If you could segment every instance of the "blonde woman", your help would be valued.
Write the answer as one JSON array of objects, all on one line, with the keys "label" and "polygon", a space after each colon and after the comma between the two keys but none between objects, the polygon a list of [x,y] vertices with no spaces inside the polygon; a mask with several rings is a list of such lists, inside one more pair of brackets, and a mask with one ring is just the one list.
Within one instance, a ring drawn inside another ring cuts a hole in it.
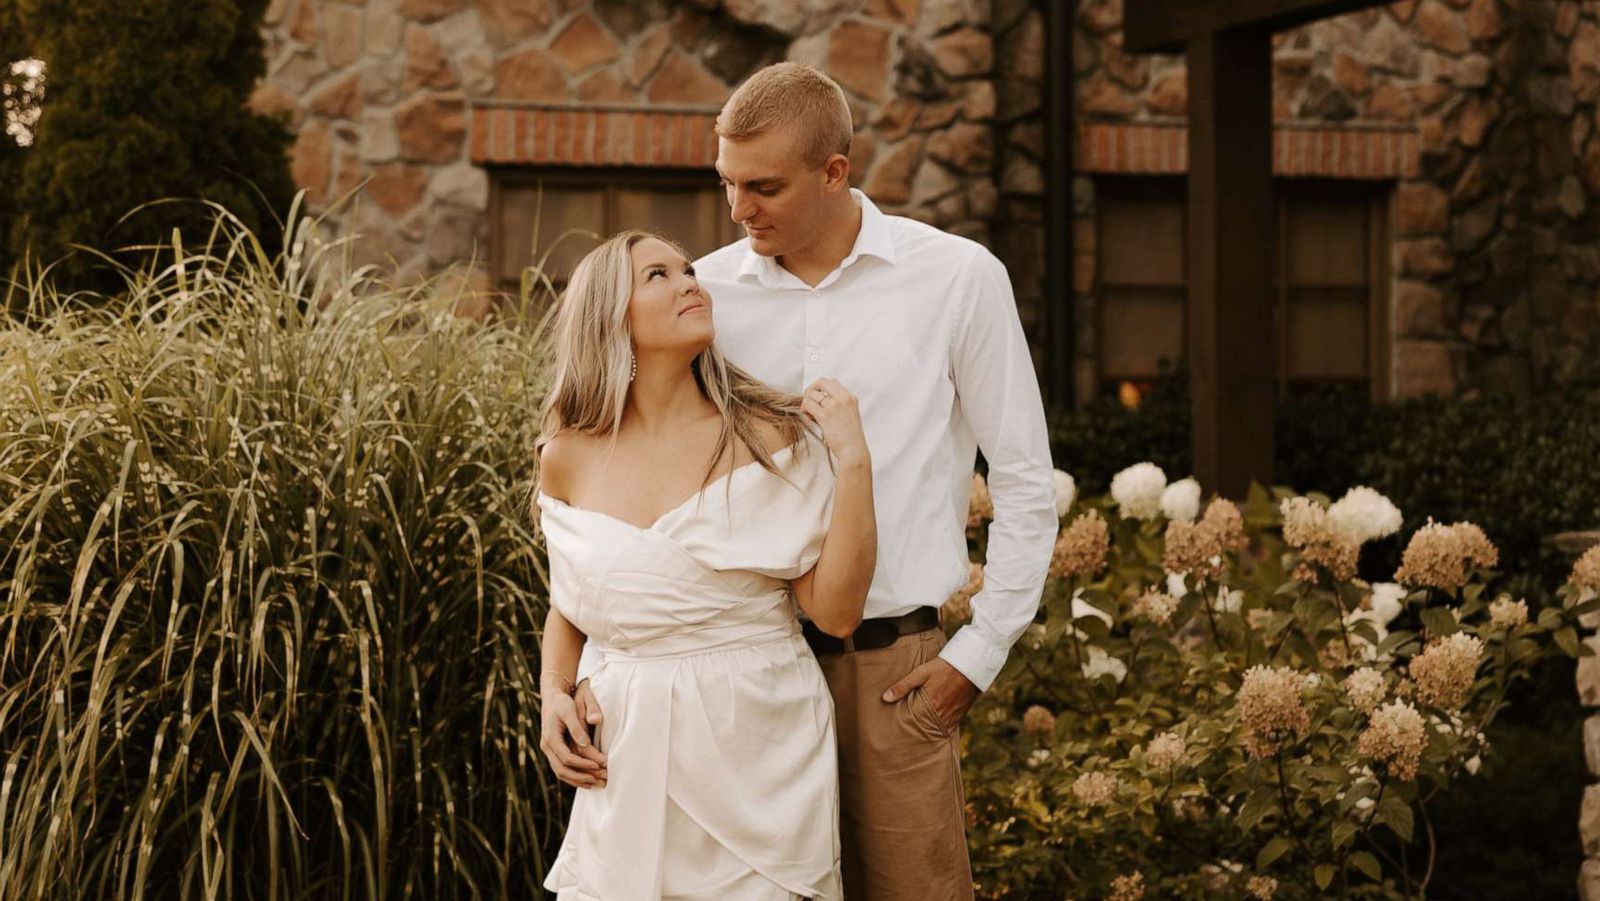
[{"label": "blonde woman", "polygon": [[[551,607],[543,641],[543,748],[558,776],[579,790],[563,844],[545,885],[563,899],[840,899],[837,766],[832,699],[802,632],[798,613],[832,635],[849,636],[859,622],[877,556],[870,460],[855,399],[840,383],[821,377],[799,397],[767,387],[725,361],[713,343],[712,302],[679,247],[636,230],[618,235],[589,254],[575,269],[558,315],[555,380],[542,412],[538,509],[550,560]],[[590,739],[572,695],[584,639],[601,660],[585,683],[605,713]]]}]

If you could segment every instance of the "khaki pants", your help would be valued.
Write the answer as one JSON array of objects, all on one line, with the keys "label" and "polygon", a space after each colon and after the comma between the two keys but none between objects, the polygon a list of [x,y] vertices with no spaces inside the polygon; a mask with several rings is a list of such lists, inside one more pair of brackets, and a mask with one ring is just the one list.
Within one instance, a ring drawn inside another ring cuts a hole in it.
[{"label": "khaki pants", "polygon": [[818,660],[835,702],[841,790],[840,816],[845,901],[948,901],[974,898],[966,840],[964,800],[959,764],[959,729],[946,731],[920,687],[896,704],[885,703],[881,696],[886,689],[917,666],[937,656],[946,641],[942,631],[935,629],[901,638],[888,648],[821,655]]}]

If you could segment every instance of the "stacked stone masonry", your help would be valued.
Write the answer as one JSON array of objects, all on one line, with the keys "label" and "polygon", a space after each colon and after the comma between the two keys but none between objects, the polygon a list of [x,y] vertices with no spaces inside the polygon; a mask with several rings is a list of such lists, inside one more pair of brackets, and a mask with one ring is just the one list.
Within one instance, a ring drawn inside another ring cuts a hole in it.
[{"label": "stacked stone masonry", "polygon": [[[827,71],[847,89],[857,126],[852,153],[853,180],[885,207],[989,244],[1001,201],[995,168],[996,54],[988,0],[385,0],[273,0],[265,19],[270,71],[253,96],[254,107],[286,116],[299,136],[292,155],[293,176],[334,232],[359,232],[358,262],[393,261],[402,275],[432,273],[485,255],[488,244],[488,164],[573,165],[710,168],[715,153],[709,123],[734,86],[762,65],[784,59],[804,61]],[[364,183],[359,203],[337,202]],[[487,284],[486,266],[477,266],[475,282]],[[568,140],[553,134],[557,126],[574,129]]]},{"label": "stacked stone masonry", "polygon": [[[988,243],[1010,268],[1026,329],[1038,352],[1044,348],[1046,263],[1045,0],[272,0],[266,21],[270,68],[252,104],[287,117],[299,135],[292,158],[294,176],[334,231],[360,233],[359,262],[394,261],[402,274],[428,274],[487,253],[488,164],[705,166],[708,144],[693,135],[653,151],[648,129],[701,129],[738,81],[768,62],[788,58],[818,65],[845,85],[856,117],[853,180],[886,207]],[[1406,0],[1319,22],[1275,37],[1274,89],[1281,176],[1359,179],[1384,185],[1391,200],[1390,367],[1394,394],[1516,392],[1600,379],[1600,252],[1594,241],[1600,182],[1600,0]],[[1070,28],[1076,126],[1072,304],[1080,393],[1092,383],[1095,364],[1095,188],[1104,174],[1181,174],[1187,83],[1182,56],[1130,55],[1121,46],[1122,0],[1076,0]],[[1107,135],[1168,154],[1154,159],[1100,152]],[[550,130],[581,115],[581,139],[557,145]],[[364,182],[360,204],[334,204]]]}]

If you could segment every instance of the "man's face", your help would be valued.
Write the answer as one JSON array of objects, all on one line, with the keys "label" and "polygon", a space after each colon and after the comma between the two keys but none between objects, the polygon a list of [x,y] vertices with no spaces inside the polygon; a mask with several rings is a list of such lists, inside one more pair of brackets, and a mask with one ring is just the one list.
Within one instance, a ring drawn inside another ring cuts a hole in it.
[{"label": "man's face", "polygon": [[716,166],[730,206],[731,218],[745,228],[754,252],[771,258],[806,248],[817,240],[827,179],[826,168],[811,168],[802,160],[796,135],[791,128],[778,127],[751,138],[736,141],[720,136]]}]

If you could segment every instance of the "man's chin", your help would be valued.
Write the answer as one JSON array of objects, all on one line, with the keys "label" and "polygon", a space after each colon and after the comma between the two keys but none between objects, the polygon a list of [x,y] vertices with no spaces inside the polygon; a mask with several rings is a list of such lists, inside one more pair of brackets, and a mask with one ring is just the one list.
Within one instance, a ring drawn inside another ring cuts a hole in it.
[{"label": "man's chin", "polygon": [[768,236],[748,234],[750,245],[750,249],[759,255],[772,257],[779,254],[780,249],[776,243]]}]

